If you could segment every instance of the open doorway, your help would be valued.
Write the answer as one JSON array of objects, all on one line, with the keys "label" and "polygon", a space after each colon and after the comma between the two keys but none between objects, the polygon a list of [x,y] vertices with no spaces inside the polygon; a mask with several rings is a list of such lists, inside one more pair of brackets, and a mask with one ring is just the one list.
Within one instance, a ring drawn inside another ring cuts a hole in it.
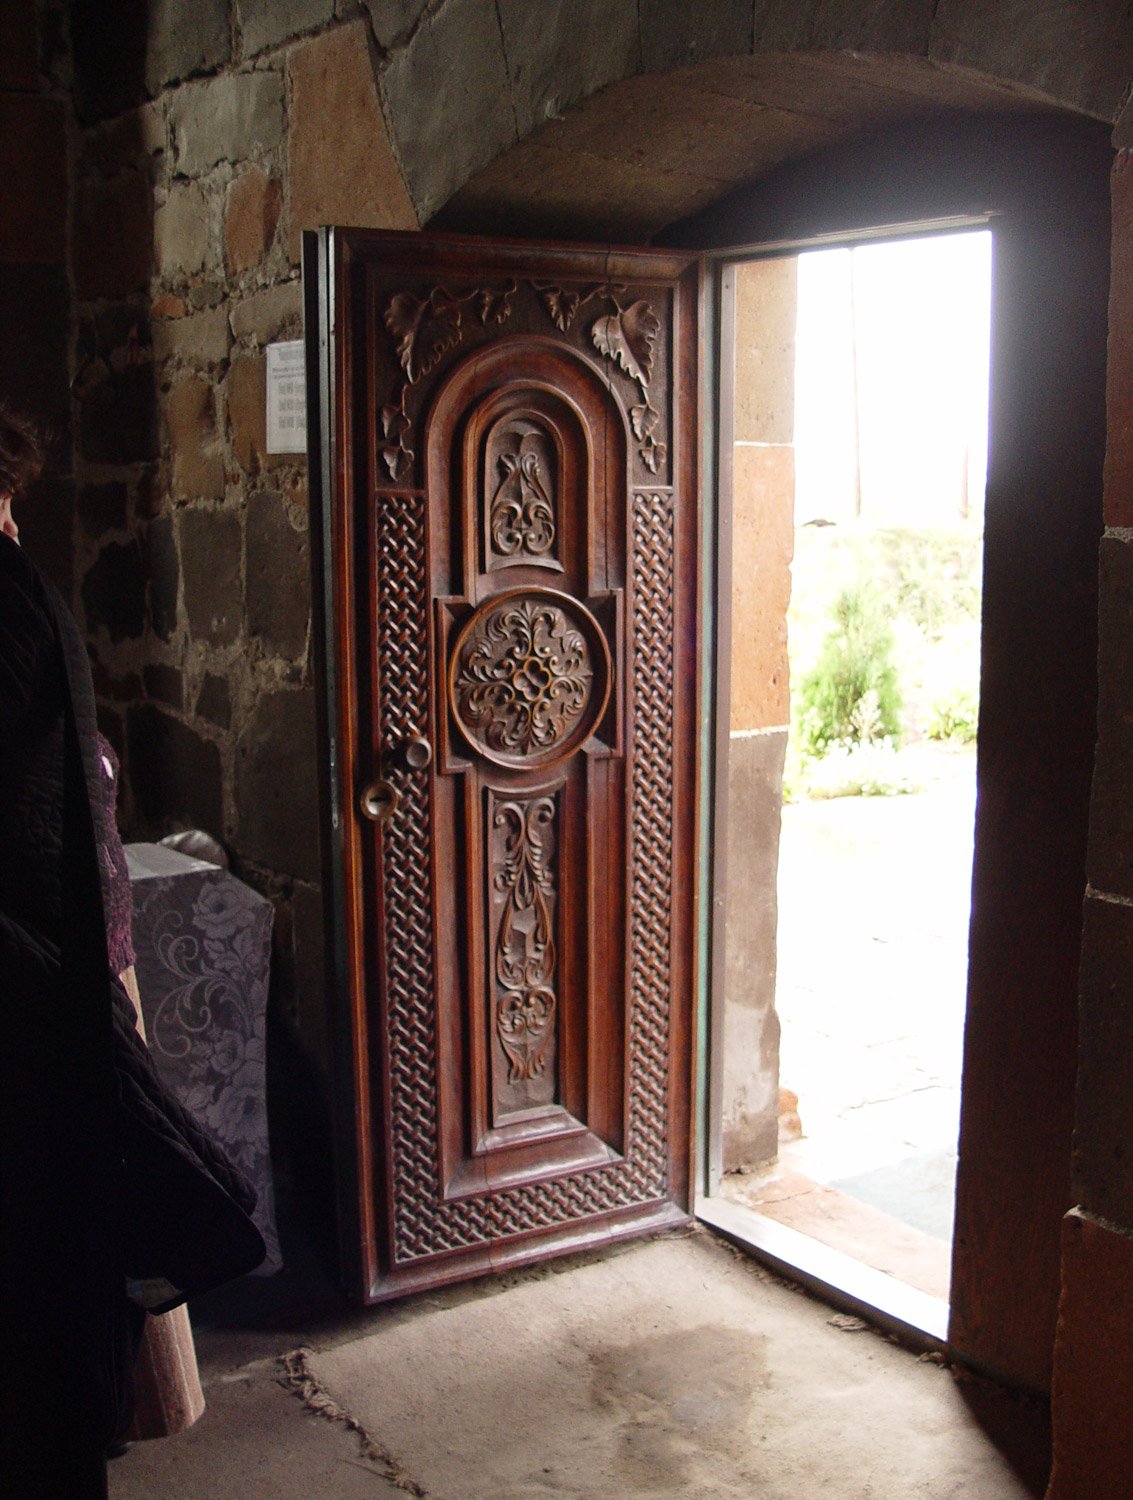
[{"label": "open doorway", "polygon": [[986,474],[991,237],[986,227],[738,261],[723,271],[721,474],[730,493],[730,673],[728,726],[726,941],[717,1082],[719,1198],[756,1215],[793,1261],[823,1260],[824,1276],[866,1288],[862,1301],[900,1304],[900,1321],[942,1329],[948,1296],[959,1109],[974,813],[983,501]]}]

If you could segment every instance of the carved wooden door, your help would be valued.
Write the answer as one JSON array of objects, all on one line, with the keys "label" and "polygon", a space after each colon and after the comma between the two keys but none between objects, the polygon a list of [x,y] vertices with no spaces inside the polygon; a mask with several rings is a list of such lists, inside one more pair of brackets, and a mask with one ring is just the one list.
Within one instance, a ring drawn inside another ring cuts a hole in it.
[{"label": "carved wooden door", "polygon": [[320,436],[325,694],[330,749],[328,889],[337,964],[340,1185],[354,1284],[371,1300],[680,1221],[689,1210],[697,647],[697,260],[672,253],[601,251],[335,229],[308,246],[309,320]]}]

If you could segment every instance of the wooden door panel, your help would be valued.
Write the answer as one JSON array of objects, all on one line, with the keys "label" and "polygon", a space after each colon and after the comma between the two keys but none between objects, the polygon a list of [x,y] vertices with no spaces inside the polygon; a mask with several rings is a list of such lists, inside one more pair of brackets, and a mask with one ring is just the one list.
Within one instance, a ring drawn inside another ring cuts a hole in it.
[{"label": "wooden door panel", "polygon": [[333,705],[339,804],[354,810],[361,787],[378,777],[386,820],[340,819],[349,1068],[354,1147],[345,1170],[362,1292],[371,1299],[673,1221],[688,1211],[693,922],[697,501],[695,440],[697,262],[665,253],[602,253],[335,230],[325,250],[335,269],[330,325],[338,331],[333,623],[338,673],[353,684]]}]

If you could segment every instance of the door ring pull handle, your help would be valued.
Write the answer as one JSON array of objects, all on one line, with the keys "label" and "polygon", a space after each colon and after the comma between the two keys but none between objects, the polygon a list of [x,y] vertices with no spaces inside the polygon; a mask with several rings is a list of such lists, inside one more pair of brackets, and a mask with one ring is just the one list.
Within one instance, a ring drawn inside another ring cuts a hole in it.
[{"label": "door ring pull handle", "polygon": [[408,768],[415,771],[421,771],[426,769],[430,766],[433,756],[432,747],[426,736],[418,735],[407,739],[401,746],[401,757]]},{"label": "door ring pull handle", "polygon": [[362,815],[371,821],[381,824],[387,823],[397,810],[400,800],[399,792],[389,781],[379,778],[366,785],[359,795],[359,807]]}]

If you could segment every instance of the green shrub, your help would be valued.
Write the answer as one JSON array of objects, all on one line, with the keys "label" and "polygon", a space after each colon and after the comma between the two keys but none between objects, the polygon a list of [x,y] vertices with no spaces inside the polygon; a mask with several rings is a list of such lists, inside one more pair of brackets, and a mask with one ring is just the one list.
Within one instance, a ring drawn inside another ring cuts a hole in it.
[{"label": "green shrub", "polygon": [[826,635],[813,668],[804,677],[797,694],[800,739],[807,754],[821,755],[834,743],[870,743],[884,738],[896,742],[900,727],[901,696],[898,688],[893,631],[874,595],[860,584],[846,588],[837,596],[831,612],[833,627]]},{"label": "green shrub", "polygon": [[951,741],[964,744],[973,742],[977,739],[978,709],[976,694],[968,688],[958,687],[934,702],[931,710],[927,732],[927,738],[938,741]]}]

